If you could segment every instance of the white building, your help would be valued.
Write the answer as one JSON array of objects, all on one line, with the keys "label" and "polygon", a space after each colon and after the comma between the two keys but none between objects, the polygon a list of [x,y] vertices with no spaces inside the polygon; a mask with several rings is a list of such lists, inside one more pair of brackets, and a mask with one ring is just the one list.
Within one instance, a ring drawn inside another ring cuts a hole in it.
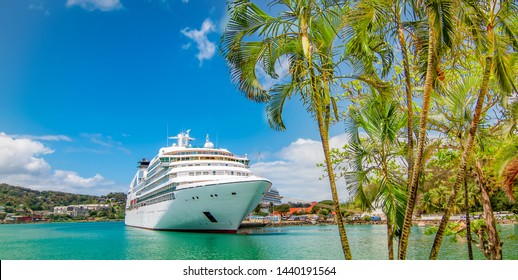
[{"label": "white building", "polygon": [[87,204],[83,205],[76,205],[62,206],[58,206],[54,207],[54,213],[57,214],[65,214],[70,215],[74,217],[79,217],[88,216],[88,211],[92,210],[96,211],[109,208],[110,206],[106,204]]}]

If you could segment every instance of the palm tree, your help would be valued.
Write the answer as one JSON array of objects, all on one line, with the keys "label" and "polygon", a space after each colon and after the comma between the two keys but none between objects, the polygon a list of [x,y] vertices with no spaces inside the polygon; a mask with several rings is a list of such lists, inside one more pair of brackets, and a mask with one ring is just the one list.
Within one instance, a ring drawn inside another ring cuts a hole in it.
[{"label": "palm tree", "polygon": [[[477,73],[470,75],[463,75],[444,85],[439,87],[440,96],[435,101],[437,114],[429,116],[432,127],[450,137],[455,144],[457,149],[461,150],[465,144],[471,121],[471,115],[476,97],[473,93],[480,83]],[[470,216],[469,212],[470,206],[467,173],[465,169],[463,178],[464,186],[464,197],[465,201],[464,206],[465,210],[467,239],[468,259],[473,260]]]},{"label": "palm tree", "polygon": [[428,21],[428,37],[427,44],[420,46],[423,50],[427,49],[426,62],[422,61],[426,68],[423,92],[417,148],[416,154],[413,165],[412,174],[410,178],[411,182],[408,192],[408,199],[403,226],[401,232],[399,244],[399,259],[405,259],[408,242],[414,209],[416,203],[419,175],[423,165],[423,154],[425,146],[428,117],[433,86],[437,75],[437,67],[439,51],[444,50],[451,46],[452,42],[454,11],[454,4],[452,0],[423,0],[424,7],[416,7],[417,9],[422,8],[426,13],[426,17]]},{"label": "palm tree", "polygon": [[[410,30],[404,26],[408,24],[402,21],[403,7],[406,4],[404,0],[393,0],[389,1],[383,0],[368,0],[358,2],[353,8],[348,17],[349,24],[356,27],[356,39],[368,41],[370,43],[356,44],[357,45],[370,46],[372,50],[376,49],[371,47],[374,45],[378,48],[385,46],[381,40],[374,40],[371,34],[376,34],[378,38],[397,42],[401,51],[404,77],[406,109],[407,113],[407,141],[408,149],[407,153],[408,171],[407,177],[410,178],[411,174],[413,159],[413,103],[412,90],[413,86],[410,69],[410,62],[406,37],[406,33]],[[370,55],[363,52],[361,55],[363,60]],[[372,44],[373,40],[377,44]],[[361,30],[364,32],[357,32]]]},{"label": "palm tree", "polygon": [[[234,0],[229,3],[230,18],[221,39],[221,48],[230,68],[231,78],[248,99],[258,102],[268,102],[266,109],[270,126],[276,130],[286,130],[282,118],[283,106],[287,100],[298,94],[308,111],[317,121],[324,154],[343,252],[346,259],[352,258],[342,217],[330,155],[329,138],[329,127],[333,119],[338,119],[336,99],[332,96],[336,67],[344,60],[334,61],[338,46],[334,44],[344,23],[342,17],[347,7],[344,1],[328,0],[281,0],[271,1],[271,5],[279,5],[284,10],[274,17],[269,15],[249,0]],[[262,68],[271,78],[278,78],[274,65],[283,57],[289,60],[289,77],[281,80],[269,90],[263,88],[257,76],[257,68]]]},{"label": "palm tree", "polygon": [[[399,105],[391,96],[379,95],[372,93],[361,108],[350,108],[346,131],[349,136],[349,145],[346,151],[349,156],[348,160],[350,169],[345,174],[348,187],[352,194],[360,198],[364,206],[371,208],[373,203],[364,192],[364,188],[376,181],[377,187],[375,204],[381,207],[387,219],[387,238],[388,256],[389,260],[394,260],[394,251],[393,240],[397,229],[401,228],[404,216],[404,209],[406,202],[405,184],[402,176],[402,172],[398,172],[396,161],[404,157],[404,145],[400,142],[401,130],[405,127],[406,116],[398,112]],[[360,130],[367,135],[364,140],[360,136]]]},{"label": "palm tree", "polygon": [[[480,119],[483,112],[483,107],[486,96],[489,91],[490,78],[494,77],[502,91],[507,92],[517,91],[512,79],[514,79],[513,68],[510,64],[510,57],[507,50],[510,48],[518,49],[518,26],[516,25],[518,13],[518,8],[517,3],[513,0],[502,0],[482,1],[468,0],[462,7],[463,9],[461,15],[464,23],[468,25],[472,34],[472,38],[476,46],[477,53],[484,57],[483,65],[484,69],[479,93],[477,97],[477,101],[470,128],[469,135],[464,148],[458,173],[454,184],[453,189],[448,201],[448,206],[444,214],[438,229],[430,254],[430,259],[437,259],[439,251],[447,224],[451,215],[451,207],[454,203],[461,183],[465,175],[467,162],[470,155]],[[499,243],[496,233],[491,242]],[[496,256],[501,258],[501,254],[496,254]]]}]

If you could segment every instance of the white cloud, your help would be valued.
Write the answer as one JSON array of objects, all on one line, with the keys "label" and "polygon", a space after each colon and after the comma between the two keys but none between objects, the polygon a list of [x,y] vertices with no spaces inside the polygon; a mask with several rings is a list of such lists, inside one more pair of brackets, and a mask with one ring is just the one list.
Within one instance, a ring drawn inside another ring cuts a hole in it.
[{"label": "white cloud", "polygon": [[76,193],[101,194],[105,194],[111,191],[120,191],[121,188],[112,181],[106,179],[99,174],[89,177],[82,177],[77,172],[64,170],[52,170],[51,166],[43,157],[55,152],[40,142],[27,138],[14,138],[0,131],[0,183],[5,183],[42,190],[52,190]]},{"label": "white cloud", "polygon": [[20,138],[34,140],[53,141],[64,141],[71,142],[72,140],[71,138],[65,135],[26,135],[10,134],[12,135],[7,135],[8,137],[15,138]]},{"label": "white cloud", "polygon": [[[262,176],[271,180],[274,187],[278,189],[285,201],[294,200],[318,201],[327,199],[331,199],[331,193],[328,178],[318,179],[324,174],[324,170],[316,165],[324,162],[323,152],[321,142],[309,139],[298,139],[277,153],[278,160],[269,161],[256,163],[251,166],[251,170],[257,175]],[[333,148],[340,148],[347,142],[347,138],[345,134],[341,134],[330,139],[330,146]],[[339,198],[342,202],[348,198],[344,180],[338,180],[337,185],[339,193]]]},{"label": "white cloud", "polygon": [[91,142],[108,150],[115,149],[123,152],[127,154],[131,154],[131,153],[127,148],[123,147],[122,143],[118,141],[116,141],[110,136],[105,136],[99,133],[84,133],[80,135],[90,140]]},{"label": "white cloud", "polygon": [[107,11],[117,10],[122,8],[123,7],[119,0],[67,0],[66,5],[67,7],[78,6],[79,6],[84,9],[90,11],[96,10]]},{"label": "white cloud", "polygon": [[85,188],[89,188],[97,186],[100,184],[106,185],[105,178],[99,174],[89,178],[84,178],[80,176],[75,172],[71,171],[59,170],[54,171],[54,178],[71,186],[79,186]]},{"label": "white cloud", "polygon": [[198,54],[196,56],[200,62],[200,66],[204,60],[209,60],[215,55],[216,49],[215,44],[208,39],[207,34],[215,31],[216,27],[210,19],[206,19],[203,23],[200,30],[185,28],[181,31],[184,35],[193,40],[196,44],[198,50]]},{"label": "white cloud", "polygon": [[37,156],[54,153],[53,151],[42,144],[28,139],[17,139],[9,137],[4,133],[0,133],[0,174],[4,175],[12,173],[23,173],[38,174],[47,172],[51,169],[47,162]]},{"label": "white cloud", "polygon": [[39,3],[41,4],[29,4],[28,7],[29,10],[33,10],[42,12],[45,16],[49,16],[50,15],[50,11],[43,6],[43,4]]}]

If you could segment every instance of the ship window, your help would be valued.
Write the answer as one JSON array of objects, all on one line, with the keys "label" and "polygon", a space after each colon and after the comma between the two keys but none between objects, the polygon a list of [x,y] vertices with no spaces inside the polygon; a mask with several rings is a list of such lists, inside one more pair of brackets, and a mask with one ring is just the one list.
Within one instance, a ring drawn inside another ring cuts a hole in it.
[{"label": "ship window", "polygon": [[194,176],[194,172],[189,172],[189,176]]},{"label": "ship window", "polygon": [[196,176],[202,175],[201,174],[201,172],[196,172]]},{"label": "ship window", "polygon": [[231,175],[234,175],[234,173],[235,172],[231,171]]},{"label": "ship window", "polygon": [[204,175],[208,175],[210,173],[208,171],[204,171],[203,174]]},{"label": "ship window", "polygon": [[213,171],[213,175],[216,175],[216,171]]}]

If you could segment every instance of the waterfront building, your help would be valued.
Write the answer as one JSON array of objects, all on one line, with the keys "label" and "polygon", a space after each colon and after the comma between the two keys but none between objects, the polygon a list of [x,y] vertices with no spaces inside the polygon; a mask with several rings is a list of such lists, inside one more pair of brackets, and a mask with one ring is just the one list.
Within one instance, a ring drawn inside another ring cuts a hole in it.
[{"label": "waterfront building", "polygon": [[295,213],[311,213],[313,209],[313,206],[314,208],[316,204],[317,206],[317,202],[311,202],[311,204],[307,207],[298,207],[290,208],[289,212],[286,214],[291,215]]},{"label": "waterfront building", "polygon": [[54,207],[54,214],[64,214],[69,215],[73,217],[83,217],[88,216],[88,212],[91,210],[96,211],[104,209],[108,209],[110,206],[106,204],[86,204],[82,205],[76,205],[62,206],[58,206]]}]

